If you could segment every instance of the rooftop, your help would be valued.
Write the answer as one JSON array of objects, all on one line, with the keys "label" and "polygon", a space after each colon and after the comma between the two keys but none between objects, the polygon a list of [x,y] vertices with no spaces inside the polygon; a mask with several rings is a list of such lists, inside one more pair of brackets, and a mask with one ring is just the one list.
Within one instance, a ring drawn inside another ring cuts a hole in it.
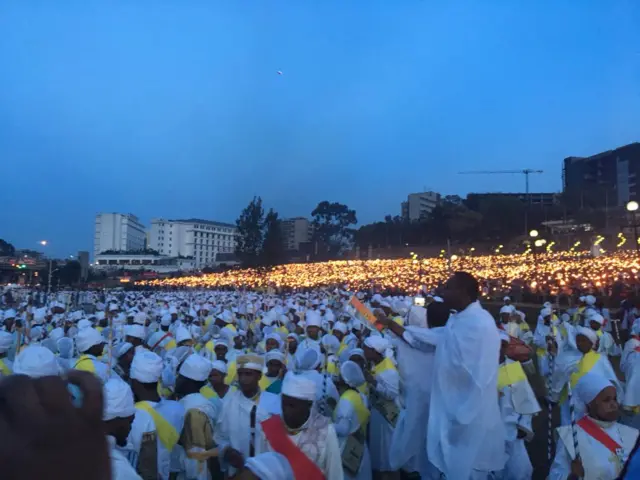
[{"label": "rooftop", "polygon": [[185,223],[194,223],[203,224],[222,227],[237,228],[236,224],[231,224],[222,222],[212,221],[194,218],[188,219],[173,219],[167,220],[168,222]]}]

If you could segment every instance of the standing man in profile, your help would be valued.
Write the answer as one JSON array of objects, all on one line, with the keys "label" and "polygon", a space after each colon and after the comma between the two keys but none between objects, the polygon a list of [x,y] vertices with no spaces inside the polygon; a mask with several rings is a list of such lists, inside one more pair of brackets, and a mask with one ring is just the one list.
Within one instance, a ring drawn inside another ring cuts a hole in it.
[{"label": "standing man in profile", "polygon": [[499,409],[497,383],[500,340],[494,319],[478,302],[479,284],[473,276],[465,272],[457,272],[446,282],[442,295],[445,303],[453,312],[436,347],[433,381],[427,435],[427,446],[430,478],[456,480],[487,480],[500,474],[506,462],[505,447],[505,432]]}]

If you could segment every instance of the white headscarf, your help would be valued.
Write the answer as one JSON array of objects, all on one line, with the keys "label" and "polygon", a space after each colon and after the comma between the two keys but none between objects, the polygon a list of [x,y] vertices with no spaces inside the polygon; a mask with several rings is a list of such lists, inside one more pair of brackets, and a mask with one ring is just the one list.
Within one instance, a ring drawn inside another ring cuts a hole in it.
[{"label": "white headscarf", "polygon": [[131,389],[128,384],[118,377],[110,378],[103,386],[104,398],[104,407],[103,420],[106,421],[117,418],[125,418],[135,415],[135,410],[134,397]]},{"label": "white headscarf", "polygon": [[131,364],[130,373],[130,378],[137,380],[140,382],[149,384],[158,382],[161,376],[163,368],[163,360],[156,354],[147,350],[141,350],[136,353]]},{"label": "white headscarf", "polygon": [[340,371],[341,376],[346,383],[353,388],[358,388],[365,383],[365,378],[363,373],[359,365],[352,361],[347,361],[341,364]]},{"label": "white headscarf", "polygon": [[299,375],[292,372],[287,372],[283,381],[281,393],[284,395],[291,397],[309,401],[316,401],[316,383],[312,380],[302,375]]},{"label": "white headscarf", "polygon": [[45,347],[37,345],[28,346],[17,355],[13,365],[13,370],[14,374],[26,375],[33,378],[37,378],[47,376],[56,376],[60,373],[57,360],[54,353],[49,349]]},{"label": "white headscarf", "polygon": [[196,354],[191,354],[186,359],[180,368],[179,373],[182,376],[199,382],[206,381],[212,368],[212,364],[208,360],[201,356]]},{"label": "white headscarf", "polygon": [[80,353],[84,353],[92,347],[106,342],[101,333],[93,328],[89,327],[88,328],[84,328],[78,331],[77,335],[75,340],[77,349]]},{"label": "white headscarf", "polygon": [[588,405],[590,403],[594,400],[601,391],[608,387],[616,387],[608,378],[592,371],[580,378],[576,385],[577,394],[581,401]]},{"label": "white headscarf", "polygon": [[579,326],[577,327],[576,328],[576,336],[578,335],[582,335],[586,337],[595,345],[597,344],[598,338],[596,333],[590,328]]}]

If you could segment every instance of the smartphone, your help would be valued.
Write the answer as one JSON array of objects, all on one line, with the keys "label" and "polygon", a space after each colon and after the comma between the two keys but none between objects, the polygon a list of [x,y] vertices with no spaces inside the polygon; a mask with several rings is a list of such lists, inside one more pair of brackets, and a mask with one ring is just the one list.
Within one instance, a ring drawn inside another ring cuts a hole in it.
[{"label": "smartphone", "polygon": [[414,297],[414,305],[424,307],[425,303],[425,298],[423,297]]}]

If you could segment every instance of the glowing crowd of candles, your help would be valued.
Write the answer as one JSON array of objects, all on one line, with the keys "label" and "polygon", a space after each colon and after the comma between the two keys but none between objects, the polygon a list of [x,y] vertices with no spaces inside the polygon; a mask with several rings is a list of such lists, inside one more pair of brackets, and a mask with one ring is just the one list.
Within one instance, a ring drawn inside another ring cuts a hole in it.
[{"label": "glowing crowd of candles", "polygon": [[528,254],[471,256],[453,255],[449,258],[419,258],[414,254],[408,259],[347,260],[318,263],[288,264],[261,271],[253,269],[237,269],[219,273],[142,281],[137,285],[189,288],[235,288],[264,289],[268,287],[303,288],[331,287],[338,286],[352,291],[367,290],[374,286],[383,289],[396,289],[409,293],[418,291],[423,285],[429,289],[436,287],[446,280],[454,271],[466,271],[472,273],[480,282],[494,290],[517,281],[528,284],[533,290],[543,290],[553,294],[575,288],[585,290],[605,287],[620,279],[626,282],[636,282],[640,261],[635,252],[622,251],[593,258],[587,251],[543,252],[535,256]]}]

